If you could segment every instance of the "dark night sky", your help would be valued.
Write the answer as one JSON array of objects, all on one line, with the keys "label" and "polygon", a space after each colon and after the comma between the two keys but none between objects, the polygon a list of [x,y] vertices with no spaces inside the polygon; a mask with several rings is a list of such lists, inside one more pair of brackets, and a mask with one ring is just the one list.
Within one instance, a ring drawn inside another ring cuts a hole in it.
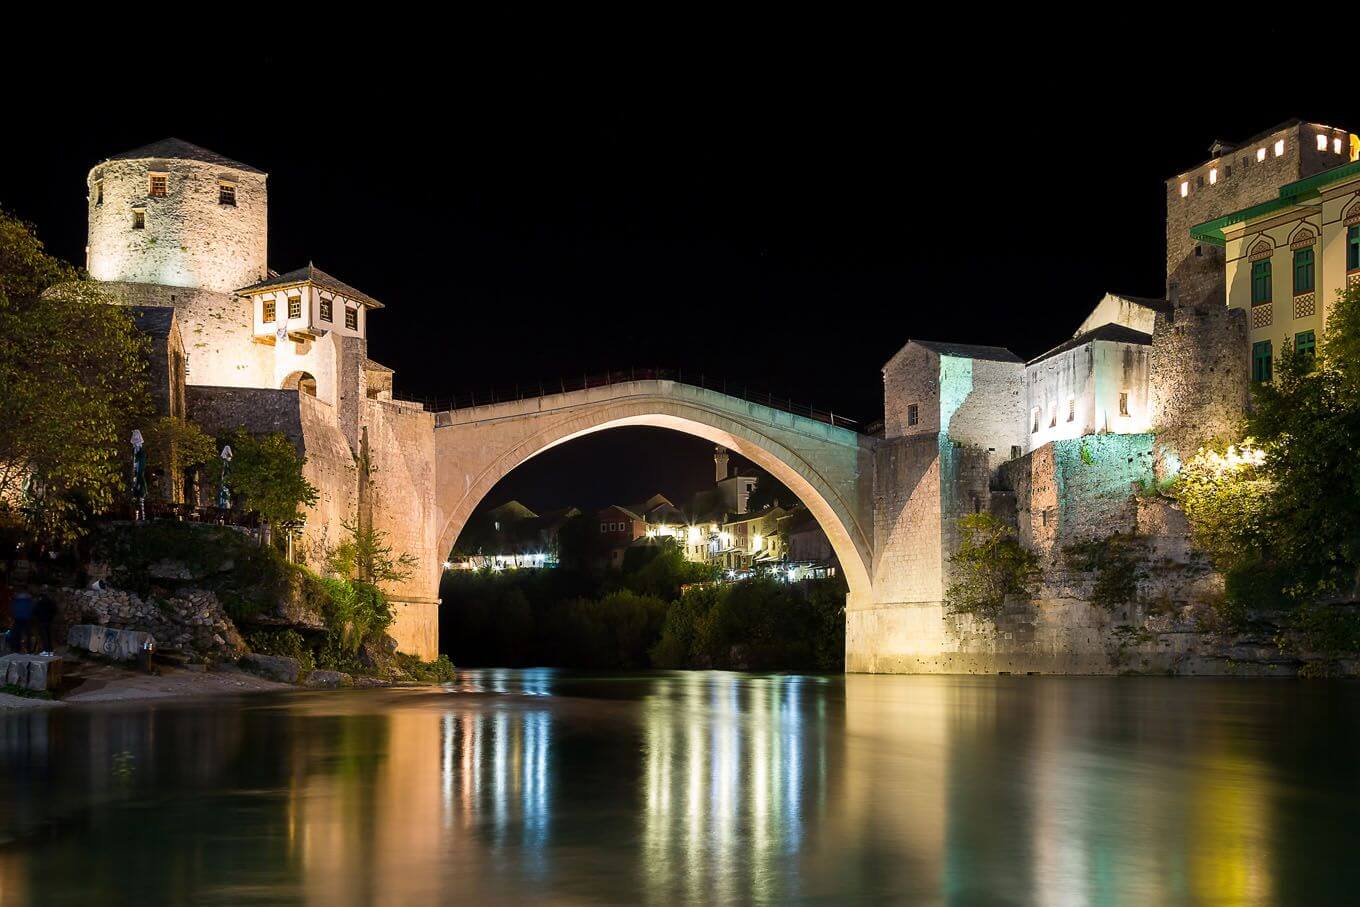
[{"label": "dark night sky", "polygon": [[[1066,338],[1106,289],[1153,296],[1163,292],[1163,179],[1204,159],[1214,138],[1241,139],[1294,115],[1360,130],[1360,108],[1310,77],[1306,101],[1290,92],[1208,90],[1154,82],[1119,69],[1083,66],[1081,80],[1026,71],[1001,60],[979,91],[946,95],[904,71],[847,76],[844,82],[763,74],[759,79],[599,92],[558,85],[550,75],[521,85],[486,77],[472,90],[433,87],[415,106],[396,102],[377,84],[290,82],[214,104],[212,86],[163,87],[156,103],[82,104],[79,115],[47,117],[36,141],[3,142],[0,205],[35,224],[53,252],[83,261],[86,171],[102,157],[173,134],[269,172],[270,266],[281,272],[312,261],[388,304],[371,321],[370,354],[397,369],[397,393],[424,398],[635,366],[701,371],[868,420],[882,416],[880,365],[910,337],[1004,345],[1029,358]],[[534,508],[634,500],[659,489],[680,500],[711,476],[711,446],[661,430],[604,432],[549,452],[509,476],[487,503],[517,495]],[[405,101],[416,80],[398,77]],[[23,104],[6,121],[24,122]]]}]

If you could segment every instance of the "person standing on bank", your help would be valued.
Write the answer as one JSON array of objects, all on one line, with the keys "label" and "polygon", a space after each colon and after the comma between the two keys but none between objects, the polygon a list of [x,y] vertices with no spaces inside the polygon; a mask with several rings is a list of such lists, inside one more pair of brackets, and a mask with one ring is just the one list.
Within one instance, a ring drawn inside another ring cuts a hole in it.
[{"label": "person standing on bank", "polygon": [[51,655],[53,648],[52,629],[57,610],[56,604],[50,594],[45,591],[38,595],[34,606],[33,617],[34,632],[33,637],[34,648],[42,655]]},{"label": "person standing on bank", "polygon": [[35,605],[34,599],[25,586],[19,586],[15,592],[12,602],[13,627],[12,646],[17,653],[27,653],[29,649],[29,639],[31,622],[33,617]]}]

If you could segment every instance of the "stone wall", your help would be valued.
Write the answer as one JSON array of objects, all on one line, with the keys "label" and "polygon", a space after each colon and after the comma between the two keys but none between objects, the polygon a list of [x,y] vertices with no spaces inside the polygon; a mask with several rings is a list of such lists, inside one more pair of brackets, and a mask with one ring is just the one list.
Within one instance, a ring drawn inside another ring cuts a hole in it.
[{"label": "stone wall", "polygon": [[173,307],[184,345],[186,382],[191,385],[274,387],[272,348],[252,342],[250,303],[225,293],[193,288],[112,281],[102,287],[118,302],[128,305]]},{"label": "stone wall", "polygon": [[[95,166],[88,175],[88,268],[93,279],[196,288],[226,294],[264,279],[267,273],[267,199],[265,174],[194,160],[172,159],[110,160]],[[167,173],[167,196],[149,197],[148,180],[151,171]],[[235,183],[236,205],[219,204],[219,188],[222,178]],[[145,228],[132,229],[134,208],[145,212]],[[97,183],[102,183],[102,200]]]},{"label": "stone wall", "polygon": [[1159,464],[1164,472],[1171,473],[1202,444],[1216,437],[1231,437],[1246,413],[1250,384],[1246,313],[1238,309],[1177,307],[1157,315],[1154,329],[1151,366],[1151,422],[1158,436]]},{"label": "stone wall", "polygon": [[392,402],[365,399],[360,406],[372,467],[367,484],[368,505],[374,529],[383,532],[395,553],[409,553],[420,563],[408,579],[389,588],[396,618],[390,632],[401,650],[431,661],[438,654],[438,570],[448,552],[438,550],[439,527],[435,498],[434,416],[422,410]]},{"label": "stone wall", "polygon": [[213,592],[199,589],[180,588],[172,596],[144,599],[134,593],[111,589],[89,590],[55,590],[60,609],[56,637],[65,640],[68,626],[83,623],[151,633],[159,650],[173,650],[203,658],[234,660],[247,650],[244,641]]}]

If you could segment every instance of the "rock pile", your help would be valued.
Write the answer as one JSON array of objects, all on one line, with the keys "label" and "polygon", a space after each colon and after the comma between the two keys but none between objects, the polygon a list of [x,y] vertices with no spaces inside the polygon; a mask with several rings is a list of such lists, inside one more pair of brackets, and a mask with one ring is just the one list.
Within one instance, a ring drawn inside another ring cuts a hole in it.
[{"label": "rock pile", "polygon": [[70,591],[62,611],[67,624],[90,623],[122,629],[145,631],[156,639],[158,648],[181,651],[220,660],[234,660],[246,651],[246,644],[214,593],[206,590],[181,588],[168,598],[149,597],[145,600],[136,594],[114,589]]}]

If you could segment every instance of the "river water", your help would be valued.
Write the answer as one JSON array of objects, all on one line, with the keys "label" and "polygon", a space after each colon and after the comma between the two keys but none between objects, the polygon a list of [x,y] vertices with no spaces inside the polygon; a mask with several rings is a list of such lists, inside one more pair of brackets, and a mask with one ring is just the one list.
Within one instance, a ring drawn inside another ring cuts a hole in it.
[{"label": "river water", "polygon": [[784,676],[711,672],[589,676],[544,670],[482,670],[444,688],[288,694],[139,706],[0,713],[0,904],[113,902],[218,904],[841,903],[999,904],[1355,903],[1360,887],[1359,684],[1175,678]]}]

